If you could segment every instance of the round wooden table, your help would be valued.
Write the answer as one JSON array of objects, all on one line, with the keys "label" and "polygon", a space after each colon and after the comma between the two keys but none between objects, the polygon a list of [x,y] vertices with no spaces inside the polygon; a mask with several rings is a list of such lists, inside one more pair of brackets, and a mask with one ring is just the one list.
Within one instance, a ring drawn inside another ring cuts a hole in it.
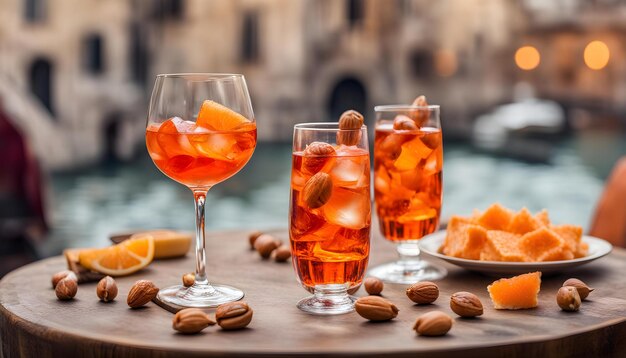
[{"label": "round wooden table", "polygon": [[[138,279],[151,279],[160,287],[179,283],[182,274],[193,269],[193,255],[180,259],[156,261],[146,269],[130,277],[118,278],[119,294],[113,303],[99,303],[95,293],[96,283],[81,284],[76,299],[69,301],[58,301],[50,284],[50,275],[66,267],[62,257],[54,257],[25,266],[6,275],[0,282],[0,338],[3,357],[31,356],[42,357],[103,357],[140,356],[169,357],[198,356],[288,356],[292,355],[445,357],[452,353],[468,357],[503,356],[626,356],[626,250],[616,248],[609,256],[563,275],[543,278],[539,307],[531,310],[501,311],[493,309],[486,288],[494,279],[438,262],[449,270],[448,276],[438,283],[441,291],[439,299],[432,305],[416,306],[404,295],[405,286],[387,284],[383,294],[400,308],[399,316],[391,322],[369,323],[355,313],[331,317],[313,316],[299,311],[294,304],[308,294],[298,285],[291,265],[265,261],[248,248],[247,231],[214,233],[208,234],[208,269],[211,279],[241,288],[247,293],[245,299],[255,311],[252,323],[246,330],[226,332],[213,325],[197,335],[180,335],[171,329],[172,314],[152,303],[141,309],[130,310],[126,304],[126,296],[131,285]],[[568,277],[578,277],[596,289],[576,314],[560,311],[555,301],[555,292]],[[417,336],[411,327],[418,316],[431,310],[441,310],[455,317],[454,326],[447,336],[431,338]],[[469,291],[479,295],[485,307],[484,315],[476,319],[460,319],[449,309],[449,296],[456,291]],[[375,234],[372,240],[371,266],[392,260],[395,256],[394,247]],[[286,231],[280,231],[275,234],[286,241]],[[356,295],[364,295],[362,288]]]}]

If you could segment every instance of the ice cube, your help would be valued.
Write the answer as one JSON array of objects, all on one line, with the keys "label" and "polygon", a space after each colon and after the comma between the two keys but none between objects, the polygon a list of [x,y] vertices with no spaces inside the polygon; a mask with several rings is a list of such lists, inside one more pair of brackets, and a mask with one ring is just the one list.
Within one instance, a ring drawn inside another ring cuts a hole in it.
[{"label": "ice cube", "polygon": [[415,169],[421,160],[426,158],[430,155],[433,150],[427,146],[417,137],[416,138],[403,144],[401,153],[395,161],[394,165],[398,170],[402,171]]},{"label": "ice cube", "polygon": [[375,190],[383,194],[389,193],[391,179],[388,172],[384,166],[380,166],[375,173],[375,177],[374,184]]},{"label": "ice cube", "polygon": [[441,150],[434,150],[426,159],[423,163],[423,176],[427,176],[435,174],[442,170],[443,159],[443,155]]},{"label": "ice cube", "polygon": [[335,185],[344,186],[355,186],[360,182],[363,177],[367,175],[366,170],[368,164],[368,158],[364,156],[358,157],[337,157],[334,164],[329,173]]},{"label": "ice cube", "polygon": [[370,194],[368,190],[364,189],[353,190],[340,187],[334,187],[332,193],[331,197],[327,203],[321,208],[324,216],[328,222],[347,228],[358,230],[369,225],[371,211]]},{"label": "ice cube", "polygon": [[189,141],[189,136],[196,128],[196,124],[190,121],[186,121],[178,117],[174,117],[162,123],[157,134],[157,142],[169,158],[179,155],[197,156],[198,154]]},{"label": "ice cube", "polygon": [[203,156],[224,161],[232,161],[237,158],[237,154],[241,151],[234,136],[231,134],[211,133],[201,134],[203,133],[192,136],[191,141],[196,150]]},{"label": "ice cube", "polygon": [[332,253],[333,260],[340,261],[347,261],[355,259],[349,256],[361,256],[369,252],[369,240],[368,229],[354,230],[344,228],[340,228],[333,236],[327,238],[327,240],[319,242],[318,248],[326,253]]},{"label": "ice cube", "polygon": [[428,203],[416,197],[411,200],[411,201],[407,212],[398,218],[398,222],[403,224],[418,221],[422,221],[434,218],[437,216],[437,210],[434,208],[428,205]]}]

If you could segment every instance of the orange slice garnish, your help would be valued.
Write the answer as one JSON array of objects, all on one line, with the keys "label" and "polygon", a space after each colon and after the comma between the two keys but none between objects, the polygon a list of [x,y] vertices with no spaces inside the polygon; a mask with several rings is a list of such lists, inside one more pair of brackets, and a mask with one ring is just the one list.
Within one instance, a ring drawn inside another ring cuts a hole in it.
[{"label": "orange slice garnish", "polygon": [[211,130],[222,131],[227,131],[236,130],[246,124],[251,123],[247,118],[225,106],[210,100],[205,100],[202,105],[196,121],[197,125]]},{"label": "orange slice garnish", "polygon": [[87,249],[79,251],[79,264],[88,269],[112,276],[122,276],[131,274],[140,270],[152,262],[154,256],[155,246],[153,237],[149,235],[144,235],[141,237],[125,240],[119,244],[109,247],[100,249]]}]

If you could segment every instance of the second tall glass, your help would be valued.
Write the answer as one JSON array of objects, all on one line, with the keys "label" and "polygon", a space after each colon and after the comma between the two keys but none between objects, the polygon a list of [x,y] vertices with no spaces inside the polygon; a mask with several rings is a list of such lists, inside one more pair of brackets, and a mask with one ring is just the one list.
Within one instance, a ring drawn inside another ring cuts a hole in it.
[{"label": "second tall glass", "polygon": [[419,106],[392,105],[375,107],[377,119],[375,131],[374,171],[375,201],[381,232],[386,239],[394,243],[400,256],[400,260],[376,267],[370,270],[369,274],[389,282],[407,284],[425,280],[435,280],[446,276],[446,270],[419,259],[418,240],[438,229],[442,198],[442,174],[443,158],[442,137],[438,106]]},{"label": "second tall glass", "polygon": [[[370,247],[371,202],[370,197],[370,166],[366,126],[353,130],[340,130],[337,123],[306,123],[296,125],[294,129],[290,207],[290,239],[294,268],[303,287],[314,295],[299,301],[297,307],[306,312],[325,315],[346,313],[354,310],[354,298],[350,296],[361,284],[368,262]],[[345,137],[350,145],[340,144]]]}]

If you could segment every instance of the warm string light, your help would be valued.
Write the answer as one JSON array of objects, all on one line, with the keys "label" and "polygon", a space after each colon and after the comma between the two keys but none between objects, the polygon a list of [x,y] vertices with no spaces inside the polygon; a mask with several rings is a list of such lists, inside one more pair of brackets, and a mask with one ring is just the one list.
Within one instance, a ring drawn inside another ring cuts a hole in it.
[{"label": "warm string light", "polygon": [[584,52],[584,62],[590,69],[595,70],[600,70],[604,68],[608,64],[610,57],[610,51],[608,47],[604,42],[595,40],[591,42],[585,47]]},{"label": "warm string light", "polygon": [[515,61],[518,67],[523,70],[532,70],[536,68],[540,64],[541,58],[539,51],[535,47],[531,46],[523,46],[518,49],[515,54]]}]

